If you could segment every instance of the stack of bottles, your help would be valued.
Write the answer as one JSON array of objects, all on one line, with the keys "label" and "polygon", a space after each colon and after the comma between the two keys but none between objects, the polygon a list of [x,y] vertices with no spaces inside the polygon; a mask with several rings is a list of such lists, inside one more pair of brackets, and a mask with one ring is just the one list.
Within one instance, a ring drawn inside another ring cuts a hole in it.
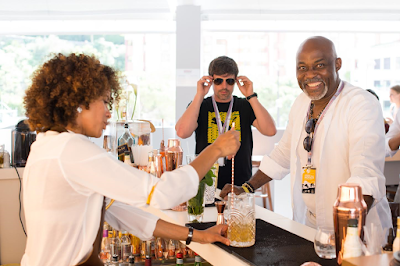
[{"label": "stack of bottles", "polygon": [[[158,237],[151,240],[143,241],[137,237],[125,231],[118,231],[113,229],[110,225],[105,222],[103,229],[103,236],[101,246],[100,258],[105,265],[118,265],[125,263],[129,266],[129,261],[134,259],[134,262],[145,262],[147,256],[150,260],[169,261],[175,261],[178,257],[182,256],[182,259],[195,258],[196,254],[182,242],[175,240],[159,238]],[[201,259],[199,256],[196,260],[200,263]]]}]

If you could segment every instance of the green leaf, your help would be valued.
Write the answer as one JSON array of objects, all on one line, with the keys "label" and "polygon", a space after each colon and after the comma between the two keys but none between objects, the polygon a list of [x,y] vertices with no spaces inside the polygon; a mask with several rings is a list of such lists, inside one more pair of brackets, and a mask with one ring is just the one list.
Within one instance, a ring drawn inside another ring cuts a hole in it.
[{"label": "green leaf", "polygon": [[205,176],[205,177],[200,181],[205,183],[209,186],[212,186],[213,185],[213,181],[212,177],[216,177],[212,171],[211,169],[210,169]]}]

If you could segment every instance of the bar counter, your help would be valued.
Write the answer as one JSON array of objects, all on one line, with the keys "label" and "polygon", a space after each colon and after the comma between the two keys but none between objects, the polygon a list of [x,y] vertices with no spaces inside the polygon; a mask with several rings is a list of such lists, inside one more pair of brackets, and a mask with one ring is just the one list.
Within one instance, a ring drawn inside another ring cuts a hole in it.
[{"label": "bar counter", "polygon": [[[316,230],[268,210],[260,206],[256,205],[255,207],[256,211],[256,219],[260,219],[283,229],[312,242],[313,243]],[[233,265],[249,265],[248,263],[229,253],[214,244],[201,244],[192,242],[189,246],[192,249],[212,265],[220,266]],[[155,214],[161,218],[173,223],[184,225],[188,222],[187,213],[186,211],[178,212],[170,210],[162,211],[148,207],[143,209]],[[216,207],[206,207],[203,219],[203,222],[215,222],[217,218],[217,212]],[[219,195],[219,189],[216,194]]]}]

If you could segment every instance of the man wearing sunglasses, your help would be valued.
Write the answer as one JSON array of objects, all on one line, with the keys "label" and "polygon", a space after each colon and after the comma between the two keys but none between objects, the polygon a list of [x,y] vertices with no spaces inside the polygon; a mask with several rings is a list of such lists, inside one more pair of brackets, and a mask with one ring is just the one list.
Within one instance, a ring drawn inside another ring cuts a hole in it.
[{"label": "man wearing sunglasses", "polygon": [[[276,129],[273,119],[257,99],[257,95],[253,90],[253,82],[244,76],[238,76],[238,68],[236,62],[232,59],[224,55],[213,60],[209,66],[209,75],[201,78],[197,83],[197,91],[193,100],[177,123],[175,128],[179,137],[184,138],[190,137],[195,130],[196,136],[196,153],[200,153],[205,148],[209,145],[214,142],[219,135],[227,131],[232,127],[232,123],[235,123],[235,130],[240,132],[241,147],[235,156],[235,184],[241,185],[251,177],[252,163],[251,159],[253,144],[251,126],[255,126],[262,134],[269,136],[275,135]],[[231,161],[225,158],[219,158],[218,188],[222,188],[227,183],[231,183],[232,168]],[[232,95],[235,83],[245,98],[242,98]],[[213,84],[214,94],[210,97],[204,98],[209,91]]]},{"label": "man wearing sunglasses", "polygon": [[[333,227],[333,214],[332,207],[337,196],[338,185],[344,183],[355,183],[361,186],[364,198],[368,207],[368,213],[366,219],[367,226],[373,223],[384,228],[392,227],[390,210],[386,197],[385,179],[383,172],[385,153],[385,143],[382,111],[378,101],[369,92],[340,80],[338,72],[342,63],[341,58],[337,57],[334,45],[331,41],[319,36],[310,38],[302,43],[297,53],[296,68],[298,84],[304,93],[300,94],[293,104],[289,117],[289,123],[279,143],[269,155],[264,156],[258,171],[249,181],[249,186],[255,189],[272,180],[280,180],[290,173],[291,183],[293,215],[294,220],[312,227],[329,226]],[[228,184],[221,193],[222,198],[232,189]],[[235,193],[243,192],[243,187],[235,187]]]}]

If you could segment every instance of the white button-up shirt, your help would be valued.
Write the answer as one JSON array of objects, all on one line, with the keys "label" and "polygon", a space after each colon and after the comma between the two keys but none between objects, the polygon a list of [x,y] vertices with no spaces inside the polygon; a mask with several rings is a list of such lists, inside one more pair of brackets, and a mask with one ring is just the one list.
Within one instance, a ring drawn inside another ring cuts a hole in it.
[{"label": "white button-up shirt", "polygon": [[47,131],[38,135],[37,140],[33,143],[23,177],[23,197],[27,231],[27,242],[21,265],[26,266],[59,266],[76,265],[88,256],[91,252],[99,227],[104,195],[108,204],[111,198],[117,201],[105,212],[105,219],[113,228],[126,230],[144,240],[151,238],[158,218],[137,208],[144,206],[153,186],[155,187],[150,205],[155,208],[166,209],[178,205],[196,195],[199,181],[198,173],[189,165],[171,172],[164,173],[160,179],[121,162],[93,143],[87,137],[75,133]]},{"label": "white button-up shirt", "polygon": [[[367,216],[366,221],[367,226],[373,223],[384,228],[392,227],[390,211],[386,197],[385,177],[383,175],[385,152],[384,128],[382,111],[378,101],[369,92],[345,82],[344,89],[330,106],[319,126],[313,148],[313,166],[317,168],[316,189],[316,210],[317,226],[333,226],[333,205],[337,196],[338,185],[344,183],[355,183],[361,185],[363,195],[371,195],[374,199],[374,203]],[[281,179],[290,173],[293,211],[294,220],[305,223],[307,209],[302,196],[302,187],[301,164],[297,155],[298,143],[303,141],[300,137],[304,127],[304,121],[311,101],[303,92],[295,101],[291,109],[288,125],[280,142],[269,155],[264,156],[259,169],[273,179]]]}]

